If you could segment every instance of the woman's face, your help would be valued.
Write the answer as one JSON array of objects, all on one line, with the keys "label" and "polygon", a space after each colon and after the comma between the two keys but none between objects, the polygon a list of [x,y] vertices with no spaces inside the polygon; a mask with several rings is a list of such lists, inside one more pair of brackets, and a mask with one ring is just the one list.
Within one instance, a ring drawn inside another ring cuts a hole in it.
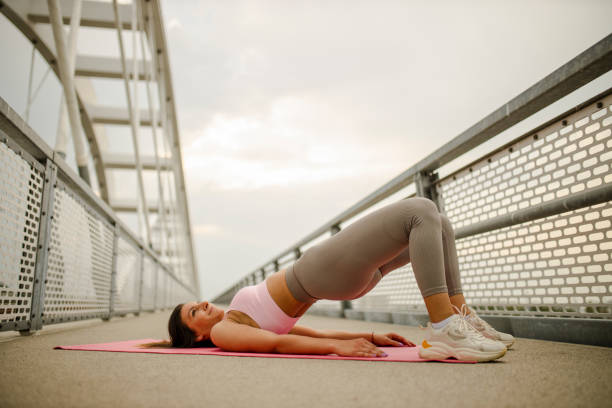
[{"label": "woman's face", "polygon": [[208,302],[204,302],[198,303],[194,302],[190,302],[183,305],[181,309],[181,318],[184,324],[192,330],[196,337],[196,342],[209,339],[212,327],[223,319],[224,314],[223,310],[214,306]]}]

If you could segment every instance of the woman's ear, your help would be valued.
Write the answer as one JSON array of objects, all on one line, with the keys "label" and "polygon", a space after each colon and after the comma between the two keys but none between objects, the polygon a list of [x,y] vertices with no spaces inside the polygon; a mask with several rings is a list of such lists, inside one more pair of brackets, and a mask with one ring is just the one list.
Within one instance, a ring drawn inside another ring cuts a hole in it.
[{"label": "woman's ear", "polygon": [[195,337],[195,341],[198,342],[202,341],[204,339],[204,335],[202,334],[199,335]]}]

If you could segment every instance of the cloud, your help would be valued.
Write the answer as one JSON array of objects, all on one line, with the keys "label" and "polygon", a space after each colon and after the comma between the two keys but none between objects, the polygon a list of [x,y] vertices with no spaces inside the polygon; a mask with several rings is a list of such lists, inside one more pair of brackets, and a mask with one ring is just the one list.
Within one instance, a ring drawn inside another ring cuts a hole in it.
[{"label": "cloud", "polygon": [[191,136],[193,142],[184,152],[186,174],[191,188],[198,190],[198,186],[213,186],[217,189],[255,189],[273,186],[287,187],[293,184],[312,184],[384,173],[393,174],[403,167],[407,157],[397,154],[397,147],[385,142],[376,147],[352,143],[356,131],[348,122],[342,123],[325,109],[321,109],[317,100],[301,97],[278,98],[267,112],[236,117],[222,114],[215,115],[208,125]]},{"label": "cloud", "polygon": [[179,19],[175,17],[174,17],[169,20],[167,28],[168,28],[168,31],[177,30],[181,30],[183,29],[183,25]]},{"label": "cloud", "polygon": [[197,236],[202,236],[219,235],[223,233],[222,229],[219,225],[211,224],[200,224],[192,226],[192,230],[193,234]]}]

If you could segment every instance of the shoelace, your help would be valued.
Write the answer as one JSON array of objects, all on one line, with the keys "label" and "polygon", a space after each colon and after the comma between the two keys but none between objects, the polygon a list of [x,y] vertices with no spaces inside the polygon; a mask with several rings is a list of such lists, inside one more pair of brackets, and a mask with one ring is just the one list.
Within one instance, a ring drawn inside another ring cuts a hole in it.
[{"label": "shoelace", "polygon": [[454,305],[451,306],[458,312],[459,318],[459,328],[479,340],[486,339],[480,332],[471,325],[467,319],[468,313],[468,309],[466,304],[462,304],[461,309]]},{"label": "shoelace", "polygon": [[[486,337],[484,336],[467,321],[468,310],[466,304],[463,304],[460,309],[454,305],[451,306],[458,312],[459,318],[459,328],[470,336],[480,340],[486,339]],[[422,330],[428,329],[419,324],[419,328]]]},{"label": "shoelace", "polygon": [[487,322],[481,318],[473,311],[472,311],[468,317],[468,321],[472,320],[473,321],[477,322],[477,323],[485,328],[485,330],[494,331],[496,330]]}]

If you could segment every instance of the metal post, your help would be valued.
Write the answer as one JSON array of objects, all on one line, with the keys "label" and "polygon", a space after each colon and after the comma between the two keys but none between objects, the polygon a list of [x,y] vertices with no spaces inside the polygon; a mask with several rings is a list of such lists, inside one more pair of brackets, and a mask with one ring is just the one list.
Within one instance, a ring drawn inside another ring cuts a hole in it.
[{"label": "metal post", "polygon": [[134,313],[138,316],[141,313],[142,309],[143,294],[144,284],[144,251],[141,247],[139,252],[140,262],[140,269],[139,267],[140,273],[139,285],[138,306],[138,312]]},{"label": "metal post", "polygon": [[86,152],[80,125],[78,107],[73,79],[70,73],[70,66],[67,53],[59,4],[57,0],[48,0],[49,13],[56,47],[58,68],[64,92],[75,150],[76,160],[78,168],[79,174],[88,185],[91,185],[87,164],[88,164],[88,157]]},{"label": "metal post", "polygon": [[47,160],[45,171],[45,182],[43,188],[43,192],[38,235],[37,249],[30,315],[30,322],[29,329],[20,331],[20,335],[29,335],[42,328],[43,324],[42,320],[44,311],[44,303],[46,280],[48,265],[48,258],[52,220],[54,211],[54,197],[57,175],[57,168],[51,160]]},{"label": "metal post", "polygon": [[439,179],[438,173],[432,173],[428,174],[425,172],[417,172],[414,177],[414,184],[415,182],[417,196],[431,199],[435,203],[438,208],[438,211],[442,213],[444,209],[442,205],[441,200],[438,194],[435,186],[435,182]]},{"label": "metal post", "polygon": [[154,262],[154,270],[153,277],[154,281],[153,290],[153,303],[152,301],[153,307],[153,311],[157,311],[157,300],[158,282],[159,266],[157,262]]},{"label": "metal post", "polygon": [[111,281],[109,299],[109,313],[107,317],[103,317],[103,321],[109,321],[114,313],[115,300],[117,291],[116,287],[117,267],[118,259],[119,229],[118,225],[115,225],[113,237],[113,257],[112,262]]},{"label": "metal post", "polygon": [[160,278],[162,286],[161,289],[160,305],[160,309],[165,309],[166,307],[166,293],[167,287],[166,282],[167,272],[166,268],[162,268],[162,275]]}]

